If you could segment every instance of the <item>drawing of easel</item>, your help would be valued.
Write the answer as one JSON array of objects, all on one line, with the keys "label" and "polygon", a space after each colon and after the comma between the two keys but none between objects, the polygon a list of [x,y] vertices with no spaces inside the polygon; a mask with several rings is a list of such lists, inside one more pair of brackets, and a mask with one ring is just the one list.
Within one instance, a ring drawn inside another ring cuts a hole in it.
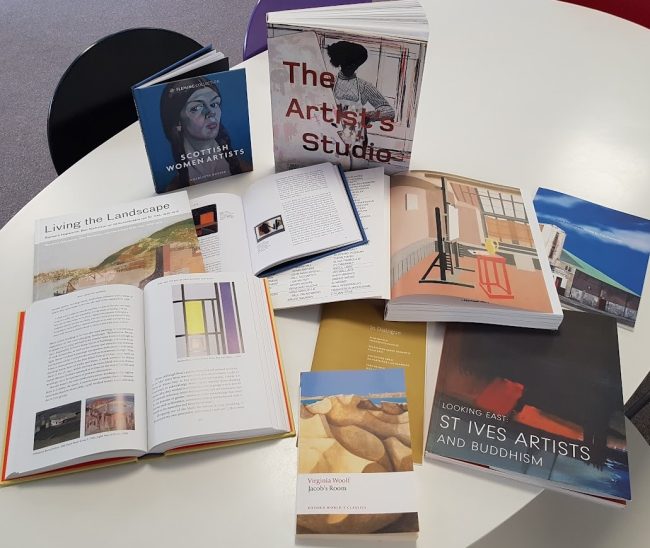
[{"label": "drawing of easel", "polygon": [[[472,288],[474,285],[447,279],[448,272],[452,277],[456,270],[474,272],[474,270],[461,267],[459,261],[460,251],[458,241],[460,237],[458,210],[447,202],[446,179],[441,176],[441,185],[444,214],[444,235],[442,227],[441,211],[439,207],[435,208],[436,235],[437,253],[429,267],[419,281],[419,283],[425,283],[446,284]],[[440,279],[427,279],[433,268],[439,268]]]}]

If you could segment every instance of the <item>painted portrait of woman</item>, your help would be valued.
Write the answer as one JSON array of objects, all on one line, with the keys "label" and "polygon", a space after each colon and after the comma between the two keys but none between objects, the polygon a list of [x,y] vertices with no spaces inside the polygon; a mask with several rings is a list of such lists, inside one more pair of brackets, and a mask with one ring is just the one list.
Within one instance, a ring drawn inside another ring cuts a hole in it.
[{"label": "painted portrait of woman", "polygon": [[233,148],[229,134],[222,121],[222,96],[216,83],[204,77],[198,77],[168,84],[163,91],[160,101],[160,114],[165,135],[171,146],[176,175],[165,190],[172,190],[240,173],[251,169],[242,165],[242,151]]}]

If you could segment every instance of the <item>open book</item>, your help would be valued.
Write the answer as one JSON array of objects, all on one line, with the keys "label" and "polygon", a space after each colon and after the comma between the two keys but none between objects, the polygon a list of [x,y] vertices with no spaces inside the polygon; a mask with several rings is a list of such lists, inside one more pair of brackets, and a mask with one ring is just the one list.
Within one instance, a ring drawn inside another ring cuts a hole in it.
[{"label": "open book", "polygon": [[187,192],[152,197],[90,211],[78,212],[56,217],[37,220],[35,224],[34,249],[34,271],[33,294],[35,300],[61,295],[82,289],[111,284],[127,284],[142,288],[151,280],[168,275],[204,272],[204,264],[195,232]]},{"label": "open book", "polygon": [[125,284],[96,287],[33,303],[21,319],[1,480],[32,477],[72,467],[92,467],[108,459],[133,458],[148,454],[208,448],[217,444],[291,435],[294,430],[275,332],[273,317],[265,282],[245,273],[177,275],[153,280],[142,290]]},{"label": "open book", "polygon": [[411,171],[391,176],[390,187],[391,220],[391,297],[386,308],[386,319],[401,321],[454,321],[501,324],[522,327],[556,329],[562,320],[562,312],[532,202],[519,189],[431,171]]},{"label": "open book", "polygon": [[[304,264],[268,276],[269,288],[274,309],[279,309],[317,304],[334,301],[368,298],[388,298],[390,294],[389,279],[389,231],[388,180],[381,167],[347,173],[346,177],[351,195],[368,240],[367,244],[323,256]],[[252,198],[249,194],[242,198],[234,194],[216,193],[192,199],[191,204],[197,233],[206,268],[210,272],[234,271],[253,272],[248,243],[250,234],[254,234],[254,221],[249,223],[243,205]],[[285,235],[271,236],[282,230],[269,231],[261,242],[282,244],[293,239]],[[314,220],[314,213],[308,203],[305,209],[298,213]],[[324,216],[325,212],[320,211],[315,214]],[[329,223],[334,224],[331,216]]]}]

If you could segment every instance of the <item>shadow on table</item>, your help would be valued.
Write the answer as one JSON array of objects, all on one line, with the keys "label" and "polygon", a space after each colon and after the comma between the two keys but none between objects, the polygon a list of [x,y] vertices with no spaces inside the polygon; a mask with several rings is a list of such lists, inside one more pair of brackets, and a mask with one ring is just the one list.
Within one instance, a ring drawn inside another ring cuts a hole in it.
[{"label": "shadow on table", "polygon": [[650,448],[637,430],[627,421],[626,426],[632,489],[632,500],[626,509],[611,507],[553,491],[547,490],[503,524],[472,545],[475,548],[501,548],[505,546],[525,546],[529,548],[546,548],[550,546],[588,546],[592,548],[608,548],[614,546],[646,546],[650,535],[650,524],[647,511],[650,504]]}]

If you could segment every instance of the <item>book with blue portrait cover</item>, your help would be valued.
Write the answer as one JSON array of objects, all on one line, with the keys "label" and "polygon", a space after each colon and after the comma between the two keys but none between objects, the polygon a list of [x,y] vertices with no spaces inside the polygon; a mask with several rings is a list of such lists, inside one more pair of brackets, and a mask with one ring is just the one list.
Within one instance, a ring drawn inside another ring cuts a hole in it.
[{"label": "book with blue portrait cover", "polygon": [[211,46],[207,46],[133,86],[132,90],[139,118],[156,192],[163,193],[249,171],[253,168],[245,68],[229,70],[228,59]]}]

